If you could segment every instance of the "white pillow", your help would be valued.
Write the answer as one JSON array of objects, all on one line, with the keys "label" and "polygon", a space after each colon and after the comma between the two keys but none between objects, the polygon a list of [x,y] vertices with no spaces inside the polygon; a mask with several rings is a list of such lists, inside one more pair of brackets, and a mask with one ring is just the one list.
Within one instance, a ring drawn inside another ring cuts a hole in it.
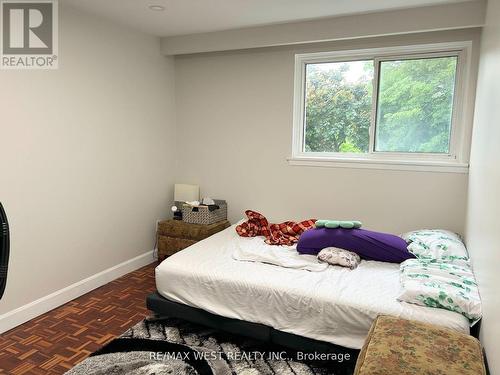
[{"label": "white pillow", "polygon": [[435,261],[427,261],[416,259],[410,259],[403,262],[400,267],[400,272],[402,291],[398,298],[399,301],[430,307],[447,309],[461,314],[468,318],[472,325],[480,319],[482,315],[481,301],[478,289],[474,275],[470,266],[465,266]]},{"label": "white pillow", "polygon": [[456,234],[450,231],[438,229],[434,230],[429,230],[419,230],[405,233],[400,236],[408,243],[407,249],[419,259],[436,260],[440,260],[446,262],[465,265],[469,263],[469,258],[467,250],[460,237]]},{"label": "white pillow", "polygon": [[355,269],[361,261],[359,255],[353,252],[338,248],[334,247],[330,247],[322,249],[318,254],[317,258],[322,261],[328,263],[332,265],[338,265],[343,267],[347,267],[351,269]]}]

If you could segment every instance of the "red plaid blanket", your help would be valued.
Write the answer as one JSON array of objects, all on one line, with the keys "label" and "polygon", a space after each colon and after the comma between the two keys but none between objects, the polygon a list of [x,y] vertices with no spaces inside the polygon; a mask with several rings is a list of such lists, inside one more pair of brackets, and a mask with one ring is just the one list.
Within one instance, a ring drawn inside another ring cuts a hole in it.
[{"label": "red plaid blanket", "polygon": [[266,218],[261,214],[254,211],[248,210],[244,212],[249,219],[236,227],[236,232],[243,237],[249,237],[262,236],[266,237],[265,243],[272,245],[292,245],[298,242],[299,236],[306,230],[314,227],[316,219],[311,219],[300,222],[287,221],[279,224],[270,224]]}]

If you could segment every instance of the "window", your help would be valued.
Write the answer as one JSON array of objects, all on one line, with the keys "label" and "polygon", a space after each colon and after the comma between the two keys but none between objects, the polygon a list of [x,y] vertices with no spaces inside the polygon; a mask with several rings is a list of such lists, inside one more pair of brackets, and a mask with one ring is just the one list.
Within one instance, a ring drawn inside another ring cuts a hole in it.
[{"label": "window", "polygon": [[375,141],[375,151],[449,154],[450,150],[450,135],[457,63],[457,56],[450,57],[435,57],[387,61],[380,61],[379,85],[377,105],[377,113]]},{"label": "window", "polygon": [[448,171],[466,171],[467,167],[464,150],[464,128],[468,127],[463,100],[469,43],[450,43],[445,44],[419,46],[296,55],[294,126],[294,144],[291,162],[322,164],[334,162],[378,165],[376,167],[403,165],[405,169],[425,169],[426,166]]},{"label": "window", "polygon": [[305,136],[304,151],[309,152],[344,152],[367,153],[369,149],[369,134],[372,100],[372,85],[374,70],[372,61],[351,61],[349,62],[321,63],[306,64],[305,85],[305,124],[304,128]]}]

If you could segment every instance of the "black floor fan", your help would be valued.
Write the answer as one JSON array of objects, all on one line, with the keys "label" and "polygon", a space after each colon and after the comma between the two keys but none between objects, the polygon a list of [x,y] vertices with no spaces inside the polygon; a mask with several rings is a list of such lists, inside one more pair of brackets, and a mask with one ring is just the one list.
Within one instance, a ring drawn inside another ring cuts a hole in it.
[{"label": "black floor fan", "polygon": [[0,202],[0,300],[4,293],[6,285],[7,277],[9,254],[10,249],[9,232],[9,227],[6,214],[3,207]]}]

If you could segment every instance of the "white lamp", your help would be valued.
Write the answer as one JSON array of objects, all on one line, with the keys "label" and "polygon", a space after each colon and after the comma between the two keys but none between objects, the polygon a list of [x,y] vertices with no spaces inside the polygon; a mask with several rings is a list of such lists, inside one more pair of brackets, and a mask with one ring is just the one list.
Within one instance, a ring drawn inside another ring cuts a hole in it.
[{"label": "white lamp", "polygon": [[174,184],[174,201],[179,202],[185,202],[198,201],[200,197],[200,189],[198,185],[180,184]]}]

